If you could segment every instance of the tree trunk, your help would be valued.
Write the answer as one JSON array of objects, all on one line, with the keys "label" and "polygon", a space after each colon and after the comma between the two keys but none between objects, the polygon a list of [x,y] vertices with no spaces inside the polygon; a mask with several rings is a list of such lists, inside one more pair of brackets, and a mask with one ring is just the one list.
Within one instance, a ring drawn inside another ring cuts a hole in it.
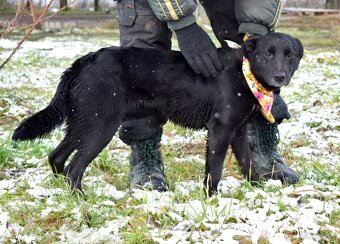
[{"label": "tree trunk", "polygon": [[331,9],[340,9],[340,0],[326,0],[326,8]]},{"label": "tree trunk", "polygon": [[326,0],[325,7],[327,9],[331,8],[331,7],[333,0]]},{"label": "tree trunk", "polygon": [[[67,0],[60,0],[60,8],[62,8],[66,6],[67,6]],[[68,8],[64,9],[67,10],[67,9]]]},{"label": "tree trunk", "polygon": [[334,6],[335,9],[340,9],[340,0],[334,0],[335,3]]},{"label": "tree trunk", "polygon": [[99,11],[99,0],[94,0],[94,9],[95,11]]},{"label": "tree trunk", "polygon": [[6,9],[7,7],[7,0],[0,0],[0,9]]}]

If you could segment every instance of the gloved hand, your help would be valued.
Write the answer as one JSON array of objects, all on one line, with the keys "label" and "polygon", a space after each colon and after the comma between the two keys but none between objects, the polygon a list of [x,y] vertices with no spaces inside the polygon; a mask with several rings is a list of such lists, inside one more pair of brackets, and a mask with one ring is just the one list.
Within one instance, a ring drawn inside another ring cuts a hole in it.
[{"label": "gloved hand", "polygon": [[177,36],[178,44],[181,51],[190,66],[196,74],[201,74],[205,77],[216,77],[219,71],[223,70],[223,66],[217,54],[216,47],[206,32],[205,32],[195,23],[186,27],[175,31]]}]

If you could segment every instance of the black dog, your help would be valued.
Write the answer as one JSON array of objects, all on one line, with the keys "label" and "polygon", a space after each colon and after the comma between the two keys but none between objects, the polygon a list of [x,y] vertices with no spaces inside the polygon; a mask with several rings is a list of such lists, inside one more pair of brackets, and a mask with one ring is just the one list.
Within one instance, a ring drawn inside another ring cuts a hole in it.
[{"label": "black dog", "polygon": [[[247,177],[251,160],[251,154],[246,137],[246,131],[242,126],[254,108],[258,103],[247,85],[242,72],[242,55],[248,58],[253,72],[261,84],[269,90],[277,89],[288,84],[303,54],[303,48],[300,41],[284,34],[273,33],[259,37],[249,38],[240,49],[221,48],[218,53],[224,65],[224,70],[215,78],[206,78],[194,74],[180,52],[148,49],[110,47],[88,54],[74,62],[72,66],[63,73],[54,98],[47,107],[21,123],[12,136],[12,140],[31,140],[45,135],[61,124],[66,118],[67,130],[64,138],[54,151],[49,154],[49,161],[54,173],[67,175],[72,187],[81,190],[81,182],[85,169],[110,141],[117,130],[126,111],[137,108],[153,109],[174,123],[188,128],[208,130],[205,177],[204,185],[209,187],[209,196],[217,190],[228,145],[231,144],[234,152],[241,166],[242,172]],[[65,161],[75,149],[76,153],[66,168]]]}]

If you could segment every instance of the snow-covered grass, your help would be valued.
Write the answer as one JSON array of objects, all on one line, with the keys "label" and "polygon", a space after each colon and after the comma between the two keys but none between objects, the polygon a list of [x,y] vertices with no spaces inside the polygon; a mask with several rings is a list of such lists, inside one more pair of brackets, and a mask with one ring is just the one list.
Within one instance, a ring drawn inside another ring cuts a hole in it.
[{"label": "snow-covered grass", "polygon": [[[87,199],[72,193],[62,177],[53,177],[46,156],[56,146],[63,136],[63,127],[47,138],[32,142],[13,143],[10,139],[11,133],[19,121],[47,105],[55,90],[60,75],[76,58],[103,46],[118,45],[118,38],[86,38],[75,35],[42,38],[33,42],[26,42],[13,59],[0,73],[0,242],[47,243],[51,242],[72,243],[154,243],[239,243],[301,243],[338,243],[340,236],[340,169],[339,162],[340,126],[339,117],[340,69],[339,52],[320,49],[306,51],[304,58],[290,85],[282,90],[282,95],[289,105],[292,117],[289,121],[285,121],[279,126],[281,142],[279,149],[286,162],[300,174],[300,182],[294,186],[283,186],[279,181],[271,181],[255,187],[244,180],[236,180],[225,171],[218,196],[206,200],[201,186],[204,173],[204,131],[185,130],[169,123],[165,126],[162,147],[169,191],[163,194],[153,191],[128,191],[129,148],[115,136],[110,144],[90,165],[83,180]],[[11,40],[0,40],[0,60],[7,56],[16,43]]]}]

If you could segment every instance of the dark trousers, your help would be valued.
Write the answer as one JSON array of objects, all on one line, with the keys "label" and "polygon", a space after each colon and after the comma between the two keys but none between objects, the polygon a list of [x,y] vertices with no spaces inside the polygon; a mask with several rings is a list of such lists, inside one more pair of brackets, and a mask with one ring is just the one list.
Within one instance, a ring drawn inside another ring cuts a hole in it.
[{"label": "dark trousers", "polygon": [[[120,26],[120,37],[121,45],[126,47],[130,46],[148,48],[171,49],[171,32],[168,28],[166,23],[158,20],[149,6],[147,0],[121,0],[118,4],[118,18]],[[242,36],[238,34],[238,28],[239,26],[234,13],[234,0],[204,0],[200,2],[203,6],[210,21],[213,31],[215,35],[222,45],[225,45],[224,40],[231,40],[237,43],[242,43]]]}]

